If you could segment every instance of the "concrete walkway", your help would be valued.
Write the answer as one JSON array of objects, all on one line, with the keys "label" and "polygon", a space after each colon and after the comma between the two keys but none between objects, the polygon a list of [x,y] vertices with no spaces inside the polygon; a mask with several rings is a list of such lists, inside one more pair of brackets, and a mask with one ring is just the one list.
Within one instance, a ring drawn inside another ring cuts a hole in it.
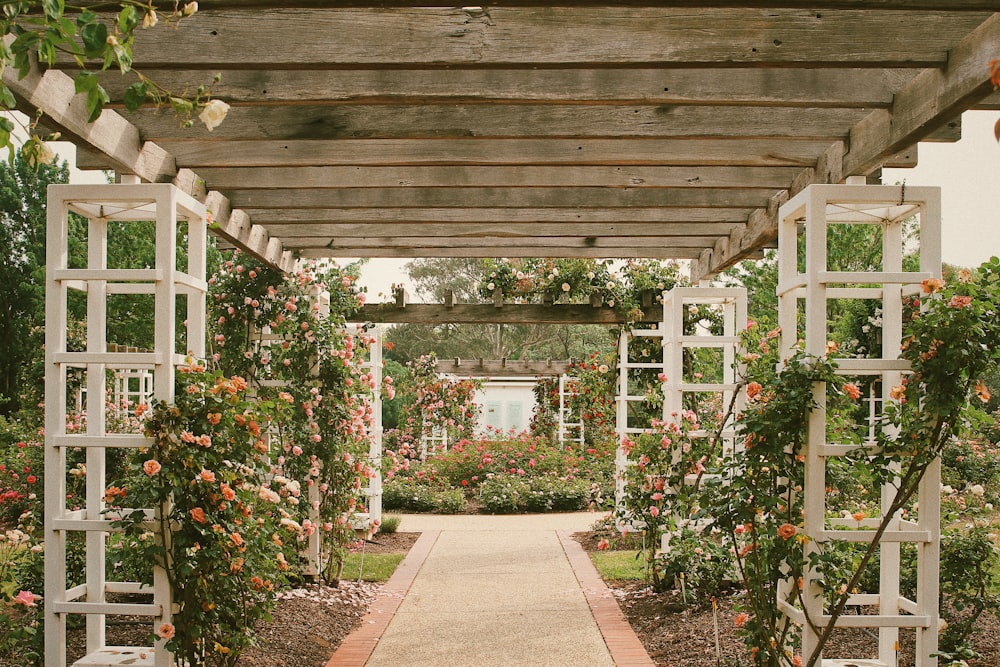
[{"label": "concrete walkway", "polygon": [[374,604],[362,626],[346,640],[330,662],[329,667],[366,664],[370,667],[393,667],[439,665],[447,667],[570,666],[652,665],[582,548],[568,537],[570,533],[588,529],[600,516],[591,513],[504,516],[477,516],[404,515],[399,530],[423,534]]}]

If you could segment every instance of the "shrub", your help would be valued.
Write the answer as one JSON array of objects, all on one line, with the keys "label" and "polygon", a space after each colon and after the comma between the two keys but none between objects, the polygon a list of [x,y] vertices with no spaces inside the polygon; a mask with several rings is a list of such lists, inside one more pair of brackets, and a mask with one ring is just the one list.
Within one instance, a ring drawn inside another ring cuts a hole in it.
[{"label": "shrub", "polygon": [[392,534],[397,532],[401,521],[401,517],[397,515],[389,515],[383,517],[382,522],[379,528],[379,533],[386,534]]},{"label": "shrub", "polygon": [[383,506],[387,509],[420,512],[432,512],[446,514],[454,514],[462,512],[465,508],[466,504],[465,498],[461,490],[455,489],[438,490],[426,485],[417,483],[413,479],[401,478],[386,483],[383,488]]}]

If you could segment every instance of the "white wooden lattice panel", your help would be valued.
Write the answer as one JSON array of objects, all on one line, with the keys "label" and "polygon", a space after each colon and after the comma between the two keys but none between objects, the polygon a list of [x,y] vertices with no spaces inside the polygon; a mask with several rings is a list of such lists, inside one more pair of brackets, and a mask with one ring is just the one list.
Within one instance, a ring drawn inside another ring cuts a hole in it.
[{"label": "white wooden lattice panel", "polygon": [[[783,357],[787,356],[804,332],[805,352],[818,357],[826,353],[828,304],[835,299],[876,299],[882,302],[882,334],[880,355],[842,361],[839,372],[881,381],[881,396],[871,398],[870,407],[890,401],[891,388],[900,384],[909,365],[898,358],[902,336],[904,297],[918,293],[921,280],[940,275],[940,191],[935,187],[865,186],[861,183],[810,186],[783,205],[779,212],[779,319]],[[862,603],[879,607],[876,615],[841,617],[836,625],[879,628],[879,660],[868,664],[895,667],[900,627],[915,627],[917,664],[923,667],[936,667],[938,612],[938,561],[940,545],[940,461],[930,466],[918,493],[919,520],[915,523],[892,517],[880,545],[879,593],[863,596]],[[854,526],[855,530],[834,530],[844,522],[826,516],[826,467],[828,459],[857,450],[857,446],[827,442],[826,388],[817,387],[814,394],[819,408],[810,413],[804,484],[804,532],[809,538],[807,552],[819,550],[826,540],[847,540],[860,544],[871,543],[880,518]],[[882,239],[882,267],[870,273],[831,271],[827,261],[828,226],[840,224],[879,226]],[[802,628],[802,653],[810,655],[819,637],[805,616],[823,624],[830,620],[815,575],[806,568],[804,608],[795,608],[779,600],[779,607]],[[915,544],[919,571],[916,600],[908,600],[900,594],[900,543]],[[919,249],[908,247],[903,222],[914,219],[919,226]],[[904,271],[903,254],[913,249],[919,253],[919,271]],[[887,507],[895,490],[889,484],[882,490],[881,505]],[[805,254],[800,257],[798,235],[804,226]],[[823,665],[846,664],[840,661],[823,660]]]},{"label": "white wooden lattice panel", "polygon": [[[87,655],[78,665],[122,664],[123,659],[163,667],[173,664],[173,656],[158,644],[159,651],[146,650],[145,657],[125,656],[119,647],[105,647],[105,619],[108,613],[150,615],[151,627],[171,620],[170,590],[164,571],[154,567],[154,584],[151,591],[134,582],[109,582],[105,566],[109,524],[103,513],[106,481],[106,450],[112,447],[140,447],[148,444],[143,436],[107,434],[106,407],[109,395],[106,377],[109,371],[152,374],[152,397],[171,402],[174,389],[174,366],[184,360],[177,347],[198,357],[204,357],[206,298],[206,213],[203,205],[169,184],[131,184],[123,185],[49,185],[48,192],[47,231],[45,421],[45,667],[66,667],[66,614],[75,613],[87,616]],[[109,352],[106,332],[109,294],[150,294],[154,303],[154,352]],[[107,247],[110,222],[155,221],[156,264],[153,270],[108,267]],[[67,372],[70,367],[85,369],[87,423],[84,434],[67,434]],[[67,448],[85,446],[87,471],[85,507],[75,511],[66,510]],[[87,336],[85,353],[67,353],[68,293],[72,289],[87,292]],[[86,216],[88,223],[88,250],[85,268],[68,266],[69,211]],[[67,590],[66,540],[70,532],[85,532],[85,584]],[[106,593],[124,591],[152,593],[149,604],[108,604]],[[177,295],[186,298],[187,332],[176,331]],[[187,220],[187,255],[178,257],[178,225]],[[148,379],[136,396],[148,397]],[[177,270],[179,258],[186,271]]]},{"label": "white wooden lattice panel", "polygon": [[[639,370],[657,370],[660,375],[663,395],[662,422],[678,421],[683,411],[685,393],[719,393],[723,407],[735,400],[736,412],[743,404],[743,393],[737,394],[739,333],[746,328],[747,292],[743,288],[676,287],[662,295],[663,319],[656,327],[622,332],[619,339],[618,388],[616,400],[616,429],[619,445],[616,455],[616,503],[621,525],[625,524],[623,500],[625,491],[624,473],[631,463],[620,443],[629,436],[649,432],[652,425],[630,426],[628,419],[629,403],[645,401],[646,396],[630,395],[630,373]],[[686,351],[707,348],[719,349],[721,366],[712,377],[716,382],[701,382],[685,377],[684,360]],[[722,320],[722,334],[715,335],[702,327],[685,325],[685,312],[688,308],[710,307]],[[647,362],[631,361],[629,352],[630,340],[635,338],[657,339],[663,349],[658,359]],[[730,418],[721,430],[724,455],[733,454],[735,447],[734,421]],[[705,438],[716,434],[708,432],[699,434]]]}]

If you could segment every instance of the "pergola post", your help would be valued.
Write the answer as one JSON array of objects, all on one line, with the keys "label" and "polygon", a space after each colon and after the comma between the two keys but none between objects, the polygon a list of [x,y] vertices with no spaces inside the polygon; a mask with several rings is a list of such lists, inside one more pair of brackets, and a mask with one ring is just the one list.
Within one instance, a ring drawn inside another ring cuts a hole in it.
[{"label": "pergola post", "polygon": [[[109,433],[107,421],[108,373],[144,371],[153,373],[153,397],[166,402],[173,400],[175,367],[185,363],[185,354],[177,352],[179,343],[183,351],[198,357],[204,356],[207,283],[205,277],[207,232],[204,206],[170,184],[132,184],[124,185],[49,185],[47,225],[45,404],[45,667],[66,666],[66,614],[84,614],[87,618],[87,656],[75,664],[93,666],[126,664],[170,667],[174,657],[158,642],[155,648],[105,646],[105,620],[108,615],[124,614],[147,616],[154,627],[171,621],[172,605],[170,589],[163,568],[154,567],[152,590],[139,582],[108,581],[105,563],[107,545],[114,517],[105,515],[106,455],[108,447],[139,448],[151,444],[139,433]],[[146,295],[153,300],[155,322],[153,352],[108,352],[107,333],[108,296],[116,294]],[[108,267],[107,254],[109,223],[128,223],[155,221],[156,253],[155,268]],[[67,434],[67,369],[85,369],[87,424],[84,434]],[[86,352],[67,351],[68,290],[87,293]],[[87,466],[85,507],[69,510],[66,505],[67,451],[84,448]],[[86,267],[69,266],[69,213],[83,215],[88,222]],[[66,559],[67,536],[84,533],[86,567],[84,584],[69,587]],[[147,604],[108,603],[106,593],[131,593],[152,596]],[[178,270],[178,226],[187,220],[185,270]],[[177,296],[186,297],[187,333],[176,331]],[[146,508],[150,522],[161,508]],[[169,535],[157,535],[157,539],[169,540]]]},{"label": "pergola post", "polygon": [[[882,302],[881,351],[870,350],[862,357],[839,359],[839,374],[868,380],[883,405],[891,401],[892,388],[901,385],[909,366],[900,356],[905,299],[920,293],[920,281],[940,275],[940,193],[938,188],[862,185],[863,181],[844,185],[812,185],[779,208],[779,316],[782,356],[788,356],[804,332],[805,352],[818,357],[827,354],[827,316],[829,304],[838,299],[869,299]],[[919,510],[917,523],[896,515],[886,518],[885,513],[896,491],[891,481],[881,489],[880,516],[858,520],[827,516],[826,467],[829,460],[849,454],[857,455],[876,445],[873,437],[861,445],[828,443],[826,386],[818,383],[813,390],[817,408],[810,413],[805,451],[804,518],[807,563],[803,573],[804,606],[800,609],[778,600],[779,608],[802,627],[802,654],[810,655],[818,643],[818,631],[831,622],[816,572],[808,567],[808,558],[836,540],[870,545],[880,522],[887,519],[887,528],[879,543],[879,591],[873,594],[852,594],[847,604],[877,607],[875,614],[837,618],[837,626],[879,628],[879,665],[896,667],[900,627],[913,627],[916,632],[916,660],[921,667],[935,667],[938,629],[938,558],[940,542],[940,461],[929,466],[918,493]],[[875,225],[881,229],[882,270],[845,272],[830,269],[827,255],[828,229],[834,224]],[[900,544],[915,544],[919,574],[915,601],[904,598],[900,590]],[[913,218],[919,223],[919,271],[904,271],[903,254],[910,249],[902,225]],[[800,254],[798,236],[804,224],[805,254]]]}]

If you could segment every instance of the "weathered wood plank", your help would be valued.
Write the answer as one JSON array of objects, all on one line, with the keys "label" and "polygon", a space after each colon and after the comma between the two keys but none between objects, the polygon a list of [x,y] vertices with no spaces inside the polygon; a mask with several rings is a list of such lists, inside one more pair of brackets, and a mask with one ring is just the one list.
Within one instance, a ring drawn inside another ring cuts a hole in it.
[{"label": "weathered wood plank", "polygon": [[896,11],[862,10],[819,11],[812,9],[731,9],[700,6],[696,12],[685,8],[545,7],[392,8],[272,9],[201,11],[183,23],[177,31],[148,31],[134,56],[137,69],[192,68],[339,67],[362,64],[396,68],[403,64],[484,66],[512,64],[623,63],[726,65],[772,63],[805,66],[830,63],[920,66],[943,65],[950,45],[987,17],[981,13],[908,12],[904,22]]},{"label": "weathered wood plank", "polygon": [[[995,14],[961,41],[954,50],[948,67],[943,70],[927,70],[918,76],[899,93],[891,111],[875,110],[851,131],[850,151],[845,154],[833,150],[814,172],[805,171],[800,188],[811,182],[821,183],[838,182],[843,176],[870,173],[901,149],[913,144],[931,131],[949,123],[963,110],[992,94],[988,69],[982,65],[995,55],[996,44],[1000,42],[1000,14]],[[711,275],[742,259],[742,247],[751,248],[764,246],[775,235],[777,223],[776,210],[760,217],[765,221],[755,231],[743,233],[743,247],[726,246],[724,252],[706,251],[692,266],[692,278],[697,279]]]},{"label": "weathered wood plank", "polygon": [[[544,2],[540,0],[504,0],[504,6],[590,6],[655,7],[701,8],[708,6],[719,8],[766,8],[777,9],[802,8],[819,10],[856,9],[942,11],[991,11],[1000,7],[996,0],[716,0],[710,3],[703,0],[558,0],[554,2]],[[199,4],[205,9],[315,7],[328,7],[331,3],[327,0],[204,0]],[[426,0],[380,0],[377,4],[381,7],[404,7],[427,6]],[[360,0],[338,0],[336,5],[340,7],[371,7],[373,3]],[[80,5],[80,0],[68,0],[67,5]]]},{"label": "weathered wood plank", "polygon": [[[1000,7],[996,0],[717,0],[710,2],[703,0],[558,0],[554,2],[544,2],[540,0],[505,0],[503,4],[507,6],[600,6],[701,8],[708,6],[719,8],[767,8],[776,9],[803,8],[819,10],[856,9],[943,11],[991,11]],[[331,3],[327,0],[204,0],[199,4],[205,9],[304,7],[328,7]],[[427,6],[426,0],[380,0],[377,4],[381,7],[402,7]],[[337,0],[336,5],[340,7],[370,7],[375,3],[358,0]],[[67,5],[79,5],[81,0],[68,0]]]},{"label": "weathered wood plank", "polygon": [[300,237],[282,234],[281,238],[290,245],[300,250],[327,249],[332,254],[342,255],[350,251],[373,248],[387,250],[392,248],[435,249],[445,245],[450,248],[477,248],[487,246],[502,254],[509,248],[529,249],[535,247],[564,247],[568,250],[579,248],[603,249],[613,253],[622,248],[657,247],[679,246],[686,248],[704,248],[714,246],[717,236],[642,236],[638,237],[615,235],[584,237],[578,236],[478,237],[455,236],[450,238],[418,236],[346,237],[327,238],[310,235]]},{"label": "weathered wood plank", "polygon": [[48,117],[47,121],[61,132],[64,138],[80,145],[88,145],[106,155],[109,166],[124,173],[135,174],[149,182],[169,181],[176,173],[177,168],[173,158],[157,145],[141,140],[138,130],[114,110],[106,110],[92,123],[88,122],[85,96],[76,94],[73,80],[61,71],[43,72],[35,64],[23,79],[18,79],[16,70],[12,67],[3,68],[3,81],[18,100],[18,108],[33,118],[40,108]]},{"label": "weathered wood plank", "polygon": [[623,106],[539,105],[474,105],[411,105],[403,112],[391,105],[297,106],[232,107],[225,122],[210,133],[202,125],[182,129],[170,110],[152,108],[123,113],[151,142],[172,139],[244,139],[249,135],[264,139],[382,139],[423,138],[452,139],[468,138],[587,137],[657,137],[700,138],[704,137],[825,139],[831,141],[841,139],[867,112],[861,109],[763,107],[639,105]]},{"label": "weathered wood plank", "polygon": [[585,223],[566,222],[556,223],[393,223],[358,224],[344,223],[335,224],[323,223],[276,225],[264,223],[272,235],[288,240],[304,237],[350,239],[382,239],[400,237],[420,237],[429,239],[460,238],[468,239],[491,238],[529,239],[533,237],[551,237],[560,236],[581,238],[594,237],[712,237],[726,234],[740,223],[747,221],[745,216],[741,221],[727,222],[623,223],[619,222]]},{"label": "weathered wood plank", "polygon": [[519,226],[533,227],[550,223],[568,223],[584,228],[587,224],[600,225],[615,225],[625,223],[662,223],[710,225],[714,223],[725,225],[746,221],[753,208],[659,208],[637,207],[569,208],[470,208],[365,208],[331,209],[324,208],[292,209],[273,208],[267,209],[244,208],[253,219],[266,220],[270,226],[326,223],[350,225],[372,223],[391,225],[410,223],[501,223],[505,229],[517,230]]},{"label": "weathered wood plank", "polygon": [[[598,324],[605,325],[625,323],[624,318],[615,309],[608,307],[594,307],[587,304],[561,304],[547,305],[525,304],[505,304],[500,308],[487,304],[456,304],[450,307],[436,304],[409,304],[404,308],[398,308],[391,304],[366,304],[358,315],[359,320],[377,323],[406,323],[429,324],[447,323],[464,324],[468,323],[545,324]],[[643,321],[659,321],[662,317],[662,306],[645,309]]]},{"label": "weathered wood plank", "polygon": [[740,208],[764,206],[771,192],[757,189],[713,188],[618,188],[415,188],[397,188],[311,189],[278,191],[234,189],[226,192],[236,208],[274,208],[278,209],[352,207],[362,208],[385,207],[484,207],[488,208],[561,207],[675,207]]},{"label": "weathered wood plank", "polygon": [[[697,259],[705,249],[701,247],[650,247],[618,248],[611,250],[604,248],[570,248],[563,246],[504,247],[502,255],[506,257],[597,258],[641,258],[664,259]],[[498,256],[498,248],[493,246],[469,248],[457,248],[444,244],[434,248],[340,248],[335,255],[328,249],[307,249],[301,252],[301,256],[306,258],[343,257],[401,258],[436,257],[467,257],[491,258]]]},{"label": "weathered wood plank", "polygon": [[[888,108],[894,95],[919,71],[912,69],[847,68],[841,69],[769,69],[723,68],[711,69],[561,68],[557,69],[523,69],[451,70],[446,73],[432,69],[368,70],[250,70],[232,69],[216,72],[221,79],[212,89],[213,96],[238,105],[289,103],[406,105],[410,104],[498,102],[645,104],[670,105],[703,104],[734,104],[753,106]],[[157,83],[171,90],[184,90],[205,77],[203,72],[165,70],[156,74]],[[125,90],[132,80],[114,72],[100,74],[101,83],[108,91],[114,105],[121,106]]]},{"label": "weathered wood plank", "polygon": [[198,173],[213,189],[255,188],[264,189],[433,187],[647,187],[655,188],[712,187],[773,188],[787,187],[800,169],[793,167],[708,167],[542,166],[464,166],[370,167],[339,167],[199,168]]},{"label": "weathered wood plank", "polygon": [[911,145],[929,132],[945,124],[966,109],[993,94],[993,86],[989,79],[989,70],[982,65],[996,57],[997,45],[1000,41],[1000,14],[996,14],[961,41],[953,51],[947,67],[942,70],[927,70],[918,76],[899,93],[891,109],[872,112],[852,130],[850,137],[850,150],[844,158],[844,174],[864,174],[878,167],[882,161],[906,146]]},{"label": "weathered wood plank", "polygon": [[[576,139],[492,139],[487,142],[467,139],[451,140],[424,139],[322,140],[305,139],[284,141],[254,140],[234,140],[225,142],[224,151],[218,141],[167,140],[160,143],[183,165],[201,168],[369,165],[375,166],[472,165],[544,165],[567,164],[579,165],[722,166],[811,166],[830,143],[824,140],[728,139],[605,139],[580,138]],[[77,166],[82,169],[104,168],[107,159],[85,149],[78,152]]]},{"label": "weathered wood plank", "polygon": [[435,368],[436,372],[468,377],[523,377],[556,376],[566,373],[573,367],[574,362],[570,360],[525,360],[503,359],[438,359]]},{"label": "weathered wood plank", "polygon": [[217,191],[208,191],[202,200],[213,217],[213,222],[210,231],[234,246],[280,270],[288,272],[294,270],[296,261],[291,251],[286,249],[279,239],[272,239],[265,228],[259,225],[255,225],[245,212],[232,208],[229,199]]}]

